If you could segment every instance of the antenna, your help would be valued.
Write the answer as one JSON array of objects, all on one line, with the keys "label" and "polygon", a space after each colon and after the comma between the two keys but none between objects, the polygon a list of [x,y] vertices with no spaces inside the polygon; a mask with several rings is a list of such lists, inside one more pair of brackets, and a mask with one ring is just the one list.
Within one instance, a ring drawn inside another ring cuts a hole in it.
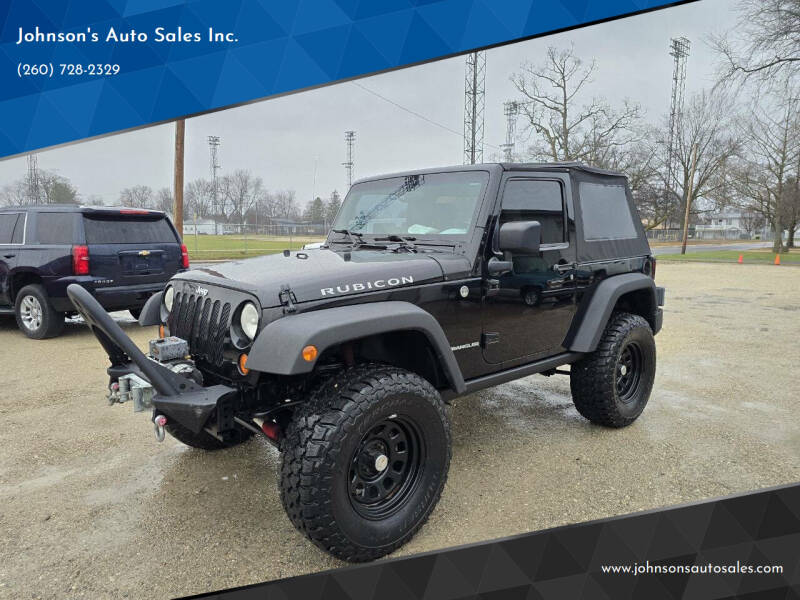
[{"label": "antenna", "polygon": [[464,164],[474,164],[483,162],[484,126],[485,86],[485,69],[486,63],[485,52],[474,52],[466,55],[465,91],[464,130]]},{"label": "antenna", "polygon": [[28,171],[26,185],[26,194],[28,203],[32,205],[39,204],[41,197],[40,181],[38,171],[38,157],[36,153],[30,153],[27,157],[27,161]]},{"label": "antenna", "polygon": [[210,166],[212,190],[212,205],[215,218],[214,221],[215,234],[217,234],[217,217],[220,213],[218,203],[218,188],[217,173],[220,168],[218,161],[218,148],[220,144],[220,137],[211,135],[207,137],[210,154]]},{"label": "antenna", "polygon": [[354,153],[354,144],[356,132],[351,130],[345,131],[345,137],[347,152],[347,161],[342,163],[346,170],[347,175],[348,189],[352,186],[353,179],[354,165],[353,159]]},{"label": "antenna", "polygon": [[670,191],[675,189],[676,171],[675,165],[676,159],[676,136],[680,133],[683,110],[686,73],[686,64],[690,49],[691,43],[686,37],[671,38],[670,53],[674,60],[669,124],[665,190],[665,205],[667,202]]},{"label": "antenna", "polygon": [[504,104],[504,114],[507,120],[506,127],[506,138],[505,143],[501,147],[504,153],[504,158],[506,162],[512,162],[516,135],[516,127],[517,117],[520,111],[520,103],[516,101],[506,101]]}]

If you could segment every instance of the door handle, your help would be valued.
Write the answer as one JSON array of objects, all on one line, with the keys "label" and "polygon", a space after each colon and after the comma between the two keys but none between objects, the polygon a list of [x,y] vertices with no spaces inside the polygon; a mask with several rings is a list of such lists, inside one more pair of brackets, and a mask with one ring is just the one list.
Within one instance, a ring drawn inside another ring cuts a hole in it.
[{"label": "door handle", "polygon": [[577,263],[572,263],[570,264],[557,264],[553,265],[553,270],[559,273],[563,273],[567,271],[577,269]]},{"label": "door handle", "polygon": [[13,254],[8,254],[4,255],[4,258],[11,259],[9,258],[13,258],[17,255]]}]

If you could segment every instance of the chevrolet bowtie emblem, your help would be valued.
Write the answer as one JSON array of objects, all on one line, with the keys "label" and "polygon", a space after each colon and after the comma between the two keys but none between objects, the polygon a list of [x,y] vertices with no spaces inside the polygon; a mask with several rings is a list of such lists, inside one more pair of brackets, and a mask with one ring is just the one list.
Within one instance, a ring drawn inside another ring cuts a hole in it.
[{"label": "chevrolet bowtie emblem", "polygon": [[139,256],[149,256],[151,252],[148,250],[142,250],[138,252]]}]

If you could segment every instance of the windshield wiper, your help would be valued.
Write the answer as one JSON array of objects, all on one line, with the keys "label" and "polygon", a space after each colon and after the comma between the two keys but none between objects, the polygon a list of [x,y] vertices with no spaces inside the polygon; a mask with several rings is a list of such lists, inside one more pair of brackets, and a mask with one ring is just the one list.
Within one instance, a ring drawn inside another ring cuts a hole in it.
[{"label": "windshield wiper", "polygon": [[413,236],[402,236],[395,234],[390,234],[384,237],[376,237],[374,241],[386,241],[395,242],[395,245],[390,248],[387,244],[387,249],[390,249],[396,252],[398,249],[403,248],[415,252],[416,248],[415,244],[413,243],[417,238]]},{"label": "windshield wiper", "polygon": [[344,234],[348,236],[351,246],[355,247],[364,243],[363,234],[349,230],[351,229],[344,228],[342,229],[331,229],[331,231],[335,233]]}]

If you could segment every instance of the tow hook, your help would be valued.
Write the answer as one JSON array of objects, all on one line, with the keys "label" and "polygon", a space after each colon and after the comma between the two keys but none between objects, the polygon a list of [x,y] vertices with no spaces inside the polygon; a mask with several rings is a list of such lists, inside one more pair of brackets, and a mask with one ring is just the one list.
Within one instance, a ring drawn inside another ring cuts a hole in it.
[{"label": "tow hook", "polygon": [[158,442],[163,442],[165,438],[165,431],[164,427],[167,422],[166,416],[160,414],[155,416],[153,420],[155,436]]}]

